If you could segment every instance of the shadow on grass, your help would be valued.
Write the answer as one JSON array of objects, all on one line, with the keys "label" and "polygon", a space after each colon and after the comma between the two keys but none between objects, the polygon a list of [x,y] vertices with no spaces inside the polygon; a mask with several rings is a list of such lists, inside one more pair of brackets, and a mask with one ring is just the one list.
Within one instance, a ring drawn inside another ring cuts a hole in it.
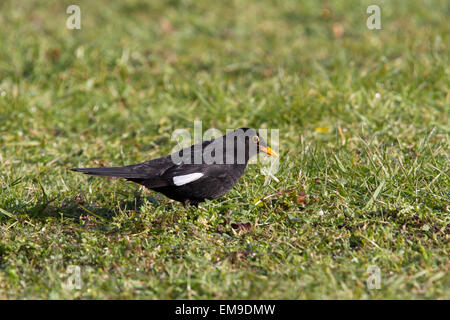
[{"label": "shadow on grass", "polygon": [[57,218],[62,216],[67,218],[71,218],[78,222],[88,216],[104,221],[110,220],[120,212],[129,210],[138,211],[143,205],[145,199],[154,204],[159,204],[153,197],[142,197],[138,194],[134,200],[124,201],[120,202],[118,208],[116,205],[113,210],[110,206],[98,206],[92,203],[87,203],[81,195],[67,198],[63,200],[49,199],[45,196],[38,200],[34,205],[24,204],[18,204],[13,206],[9,206],[4,207],[0,215],[12,218],[26,217],[35,220],[44,221],[49,218]]}]

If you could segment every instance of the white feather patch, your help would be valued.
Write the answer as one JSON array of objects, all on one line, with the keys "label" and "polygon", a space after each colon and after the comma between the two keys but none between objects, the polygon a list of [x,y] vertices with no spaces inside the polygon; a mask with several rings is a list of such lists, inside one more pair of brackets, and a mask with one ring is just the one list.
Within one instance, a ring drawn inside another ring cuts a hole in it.
[{"label": "white feather patch", "polygon": [[173,181],[176,186],[179,186],[184,185],[197,180],[203,176],[205,174],[201,173],[194,173],[190,174],[178,176],[173,177]]}]

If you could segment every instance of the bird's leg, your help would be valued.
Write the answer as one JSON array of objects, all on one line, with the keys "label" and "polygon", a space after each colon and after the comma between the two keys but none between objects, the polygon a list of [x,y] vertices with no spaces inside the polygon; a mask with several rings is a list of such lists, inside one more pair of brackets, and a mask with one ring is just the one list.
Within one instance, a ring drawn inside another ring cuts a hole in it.
[{"label": "bird's leg", "polygon": [[193,206],[197,208],[199,207],[199,203],[196,201],[192,201],[187,199],[182,202],[185,209],[189,209],[188,208],[189,205]]}]

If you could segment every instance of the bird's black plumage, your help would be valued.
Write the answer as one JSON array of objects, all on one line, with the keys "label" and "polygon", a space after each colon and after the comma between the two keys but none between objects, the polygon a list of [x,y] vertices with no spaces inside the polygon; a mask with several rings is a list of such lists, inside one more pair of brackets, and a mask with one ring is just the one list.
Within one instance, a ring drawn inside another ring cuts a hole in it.
[{"label": "bird's black plumage", "polygon": [[250,158],[262,151],[270,155],[277,156],[264,141],[254,129],[242,128],[233,131],[222,137],[196,144],[167,156],[129,166],[102,168],[76,168],[71,170],[92,175],[124,178],[161,193],[170,198],[182,202],[185,206],[189,204],[196,205],[200,202],[215,199],[225,194],[238,182],[244,171]]}]

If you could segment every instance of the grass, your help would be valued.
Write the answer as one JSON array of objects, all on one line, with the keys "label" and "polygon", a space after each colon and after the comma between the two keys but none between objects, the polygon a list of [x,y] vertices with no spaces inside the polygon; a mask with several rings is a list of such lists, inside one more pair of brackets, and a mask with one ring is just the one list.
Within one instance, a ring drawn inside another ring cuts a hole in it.
[{"label": "grass", "polygon": [[[386,1],[234,1],[230,3],[186,0],[160,1],[80,1],[82,30],[67,30],[66,25],[68,2],[21,1],[0,2],[0,254],[0,299],[182,299],[449,299],[449,93],[448,1],[412,1],[397,3]],[[89,177],[68,171],[71,167],[129,164],[168,154],[175,145],[170,136],[175,129],[193,127],[194,120],[202,120],[204,129],[212,127],[222,130],[246,126],[279,130],[280,167],[275,180],[266,181],[259,165],[251,165],[238,185],[223,198],[186,210],[179,204],[125,181]],[[368,30],[366,8],[373,3],[381,6],[382,30]],[[380,269],[381,289],[369,290],[366,285],[367,268],[373,265]],[[66,289],[69,266],[80,266],[82,289]],[[260,199],[277,193],[261,203],[254,205]]]}]

